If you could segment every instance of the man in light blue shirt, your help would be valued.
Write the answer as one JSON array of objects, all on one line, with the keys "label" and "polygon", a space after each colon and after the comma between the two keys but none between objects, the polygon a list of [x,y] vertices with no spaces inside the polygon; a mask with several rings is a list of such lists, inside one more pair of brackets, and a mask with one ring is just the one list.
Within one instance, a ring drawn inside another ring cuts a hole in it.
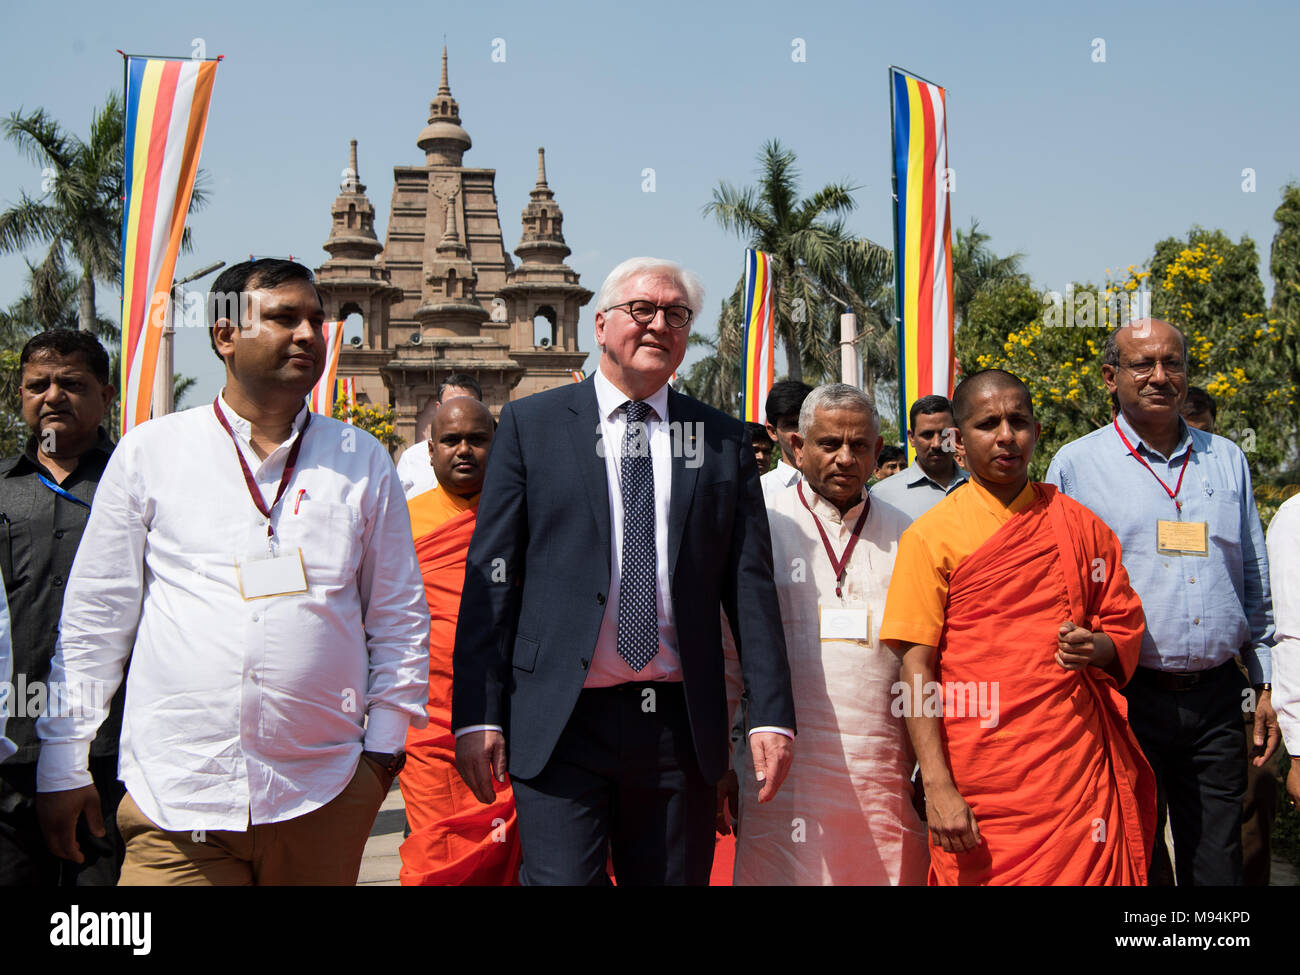
[{"label": "man in light blue shirt", "polygon": [[951,404],[945,396],[931,395],[916,400],[910,407],[908,439],[915,452],[916,462],[872,487],[871,496],[902,511],[914,520],[926,512],[967,479],[967,472],[956,463],[954,438],[951,432],[955,427]]},{"label": "man in light blue shirt", "polygon": [[[1142,320],[1119,328],[1108,337],[1100,371],[1118,411],[1114,422],[1060,448],[1045,479],[1095,512],[1121,539],[1124,565],[1145,609],[1147,628],[1137,672],[1127,688],[1131,724],[1167,798],[1180,885],[1241,884],[1241,805],[1245,786],[1243,710],[1255,710],[1255,765],[1267,760],[1278,743],[1277,720],[1270,700],[1273,627],[1267,555],[1245,455],[1231,441],[1187,427],[1180,414],[1187,390],[1185,339],[1177,328],[1158,320]],[[1247,688],[1234,661],[1239,653],[1254,689]]]}]

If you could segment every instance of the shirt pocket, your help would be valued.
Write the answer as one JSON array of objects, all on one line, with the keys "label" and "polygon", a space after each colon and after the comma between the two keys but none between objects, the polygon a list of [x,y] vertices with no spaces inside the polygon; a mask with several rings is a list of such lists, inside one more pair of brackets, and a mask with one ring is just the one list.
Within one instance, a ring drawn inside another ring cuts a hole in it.
[{"label": "shirt pocket", "polygon": [[1239,552],[1241,548],[1241,525],[1242,517],[1240,497],[1237,492],[1224,489],[1216,492],[1211,500],[1208,528],[1212,543],[1229,552]]},{"label": "shirt pocket", "polygon": [[359,513],[350,505],[320,501],[302,500],[297,511],[281,521],[281,555],[289,554],[294,546],[300,548],[309,586],[341,586],[354,580],[359,567],[361,548]]}]

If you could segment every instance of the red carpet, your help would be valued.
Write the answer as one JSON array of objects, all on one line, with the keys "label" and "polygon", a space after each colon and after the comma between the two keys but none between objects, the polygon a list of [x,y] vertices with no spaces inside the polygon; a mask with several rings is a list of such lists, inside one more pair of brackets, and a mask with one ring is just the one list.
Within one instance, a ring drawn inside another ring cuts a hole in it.
[{"label": "red carpet", "polygon": [[732,886],[732,881],[735,851],[735,835],[723,836],[716,837],[714,860],[710,880],[710,886]]}]

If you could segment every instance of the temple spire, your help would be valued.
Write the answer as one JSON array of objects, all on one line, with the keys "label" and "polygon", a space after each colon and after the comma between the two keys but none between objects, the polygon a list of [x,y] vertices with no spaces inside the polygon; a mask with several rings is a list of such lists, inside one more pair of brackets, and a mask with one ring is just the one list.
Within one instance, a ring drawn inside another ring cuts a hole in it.
[{"label": "temple spire", "polygon": [[544,148],[538,147],[538,164],[537,187],[547,187]]},{"label": "temple spire", "polygon": [[457,167],[462,165],[463,153],[473,146],[467,131],[462,127],[458,104],[452,96],[448,80],[447,51],[443,46],[440,83],[434,99],[430,104],[428,122],[417,138],[417,145],[426,152],[426,166]]}]

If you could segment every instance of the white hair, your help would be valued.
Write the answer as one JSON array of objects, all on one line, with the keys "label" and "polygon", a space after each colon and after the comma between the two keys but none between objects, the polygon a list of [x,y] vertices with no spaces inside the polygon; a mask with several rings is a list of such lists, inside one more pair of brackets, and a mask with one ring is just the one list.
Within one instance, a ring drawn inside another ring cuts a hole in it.
[{"label": "white hair", "polygon": [[704,298],[703,283],[697,274],[670,260],[646,257],[638,257],[626,260],[614,268],[603,282],[596,297],[595,308],[596,312],[603,312],[614,304],[618,305],[622,287],[633,277],[644,274],[651,274],[671,279],[686,293],[687,303],[693,314],[692,318],[697,319],[703,310]]},{"label": "white hair", "polygon": [[829,383],[817,387],[806,397],[800,410],[799,417],[798,431],[801,437],[807,438],[815,419],[815,414],[818,409],[856,409],[867,413],[878,434],[879,430],[879,417],[874,403],[864,392],[856,387],[841,383]]}]

